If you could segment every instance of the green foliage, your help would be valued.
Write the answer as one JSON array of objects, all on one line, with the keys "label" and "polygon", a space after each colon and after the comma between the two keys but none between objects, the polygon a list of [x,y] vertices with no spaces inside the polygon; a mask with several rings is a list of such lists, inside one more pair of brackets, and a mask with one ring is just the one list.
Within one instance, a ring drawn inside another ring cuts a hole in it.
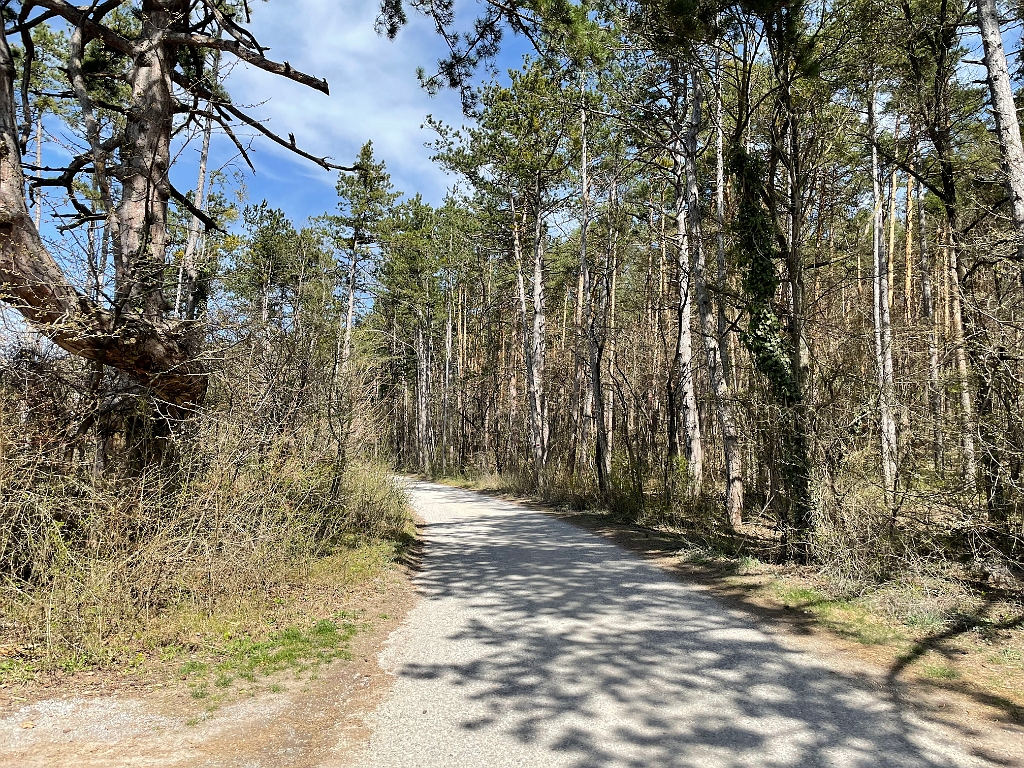
[{"label": "green foliage", "polygon": [[351,248],[353,243],[365,247],[378,243],[381,228],[395,203],[401,195],[394,190],[384,163],[376,161],[373,154],[372,142],[367,142],[361,149],[355,164],[355,173],[341,172],[336,186],[339,199],[337,215],[324,218],[330,223],[332,236],[339,247],[345,242]]},{"label": "green foliage", "polygon": [[783,333],[775,304],[780,282],[777,261],[779,255],[774,225],[763,202],[765,165],[741,147],[734,147],[731,153],[729,169],[735,180],[738,198],[737,211],[733,226],[736,237],[735,252],[737,263],[745,268],[743,286],[749,318],[748,329],[742,336],[758,369],[766,378],[776,398],[785,405],[792,405],[799,397],[798,386],[792,371],[791,345]]}]

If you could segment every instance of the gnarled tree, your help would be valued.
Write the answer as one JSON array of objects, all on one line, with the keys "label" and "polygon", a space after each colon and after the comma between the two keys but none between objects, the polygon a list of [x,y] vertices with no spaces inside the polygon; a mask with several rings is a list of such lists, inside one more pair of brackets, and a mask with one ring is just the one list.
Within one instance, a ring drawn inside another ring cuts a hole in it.
[{"label": "gnarled tree", "polygon": [[[0,44],[0,299],[15,307],[36,328],[66,351],[124,372],[166,402],[185,407],[203,402],[209,377],[200,354],[204,334],[200,321],[175,319],[164,291],[168,238],[168,204],[172,198],[210,228],[215,223],[172,184],[169,175],[174,137],[193,123],[211,119],[233,140],[248,163],[247,150],[234,131],[240,123],[329,170],[342,167],[297,149],[293,135],[282,139],[233,104],[211,78],[207,60],[208,52],[224,52],[260,69],[327,93],[327,83],[265,56],[266,50],[243,25],[249,20],[247,5],[224,0],[108,0],[77,8],[64,0],[24,0],[3,3],[5,29]],[[76,287],[66,267],[46,246],[29,212],[25,184],[63,188],[72,207],[60,229],[65,231],[100,221],[107,228],[114,269],[114,289],[93,299]],[[37,98],[63,100],[72,116],[65,128],[78,131],[85,148],[61,167],[40,168],[23,163]],[[33,29],[47,23],[67,30],[66,90],[50,93],[32,89]]]}]

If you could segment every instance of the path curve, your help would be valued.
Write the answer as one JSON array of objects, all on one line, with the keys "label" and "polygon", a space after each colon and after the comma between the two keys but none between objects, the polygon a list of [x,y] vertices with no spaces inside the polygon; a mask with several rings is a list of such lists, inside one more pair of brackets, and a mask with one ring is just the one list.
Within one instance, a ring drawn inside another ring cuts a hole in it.
[{"label": "path curve", "polygon": [[425,558],[417,582],[425,596],[390,640],[380,662],[397,677],[390,697],[372,717],[374,733],[358,764],[364,768],[403,766],[458,768],[512,766],[694,766],[846,766],[918,768],[997,765],[960,747],[949,733],[909,713],[853,675],[839,674],[814,657],[757,628],[750,617],[723,607],[716,600],[603,539],[539,512],[471,492],[423,482],[411,482],[407,491],[424,522]]}]

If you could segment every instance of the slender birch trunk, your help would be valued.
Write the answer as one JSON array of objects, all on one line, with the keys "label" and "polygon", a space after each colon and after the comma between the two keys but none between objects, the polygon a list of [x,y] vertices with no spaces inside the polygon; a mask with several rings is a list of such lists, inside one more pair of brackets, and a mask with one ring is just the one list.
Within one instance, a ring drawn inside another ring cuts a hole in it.
[{"label": "slender birch trunk", "polygon": [[[684,127],[685,114],[680,114],[675,129],[678,137],[673,141],[672,155],[674,178],[678,302],[676,307],[677,319],[677,331],[673,369],[675,402],[675,428],[681,428],[687,468],[692,492],[700,493],[703,477],[703,451],[692,361],[692,343],[691,248],[688,236],[686,202]],[[686,92],[687,78],[684,74],[680,79],[680,91]]]},{"label": "slender birch trunk", "polygon": [[[580,237],[580,292],[582,300],[583,327],[585,331],[590,375],[590,386],[593,402],[596,440],[595,451],[595,465],[598,481],[599,492],[604,496],[609,490],[611,462],[604,412],[604,397],[601,373],[603,345],[599,336],[593,303],[593,292],[592,279],[587,249],[587,241],[590,213],[590,199],[588,146],[586,128],[587,111],[584,105],[581,109],[581,132],[582,140],[581,163],[581,195],[582,207]],[[580,420],[585,423],[585,418]]]},{"label": "slender birch trunk", "polygon": [[743,488],[742,465],[738,431],[730,400],[730,393],[725,374],[725,362],[722,350],[724,346],[720,322],[716,327],[712,314],[712,304],[705,271],[705,257],[702,239],[702,221],[696,163],[698,135],[701,127],[703,92],[699,75],[693,72],[685,157],[686,166],[689,237],[694,258],[694,278],[700,325],[707,357],[708,370],[722,432],[726,477],[725,511],[729,524],[735,528],[742,523]]},{"label": "slender birch trunk", "polygon": [[1017,232],[1017,259],[1024,264],[1024,153],[1014,96],[1000,29],[996,0],[977,0],[977,15],[985,56],[984,56],[996,133],[1010,200],[1011,215]]},{"label": "slender birch trunk", "polygon": [[868,106],[868,128],[871,140],[873,222],[872,231],[873,271],[873,312],[875,357],[878,385],[882,478],[886,504],[892,509],[895,503],[897,439],[895,420],[893,414],[893,372],[891,338],[890,310],[889,259],[883,240],[882,206],[877,149],[875,139],[875,96],[872,90]]},{"label": "slender birch trunk", "polygon": [[539,174],[535,181],[535,210],[533,256],[533,284],[532,288],[533,312],[530,364],[529,368],[530,378],[532,441],[535,479],[539,487],[544,483],[549,444],[549,434],[545,377],[546,347],[546,315],[544,277],[544,240],[542,210],[542,196]]}]

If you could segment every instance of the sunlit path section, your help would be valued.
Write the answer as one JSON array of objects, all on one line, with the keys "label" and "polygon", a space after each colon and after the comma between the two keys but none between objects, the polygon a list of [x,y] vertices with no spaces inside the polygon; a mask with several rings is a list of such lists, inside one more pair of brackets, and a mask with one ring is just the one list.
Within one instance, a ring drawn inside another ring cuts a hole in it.
[{"label": "sunlit path section", "polygon": [[425,521],[426,556],[419,583],[426,596],[392,638],[382,663],[397,676],[391,696],[374,716],[374,735],[360,765],[371,766],[813,766],[963,766],[991,764],[960,749],[949,735],[905,712],[852,677],[841,676],[807,653],[791,650],[751,624],[751,620],[598,537],[539,513],[471,492],[425,483],[412,483],[409,490],[415,508]]}]

